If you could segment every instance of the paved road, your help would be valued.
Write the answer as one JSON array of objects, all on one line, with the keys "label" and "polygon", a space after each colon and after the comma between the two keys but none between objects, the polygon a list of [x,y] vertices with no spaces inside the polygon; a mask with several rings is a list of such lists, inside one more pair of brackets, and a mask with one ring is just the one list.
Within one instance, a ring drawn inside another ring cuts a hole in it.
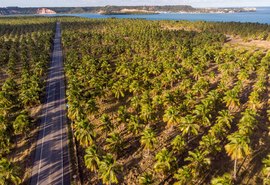
[{"label": "paved road", "polygon": [[43,107],[42,113],[42,119],[35,153],[34,164],[32,171],[32,177],[31,175],[30,185],[70,185],[70,172],[68,144],[66,117],[65,102],[65,88],[63,66],[63,61],[61,45],[61,36],[60,25],[61,24],[57,23],[56,32],[54,43],[53,54],[49,70],[46,89],[46,103]]}]

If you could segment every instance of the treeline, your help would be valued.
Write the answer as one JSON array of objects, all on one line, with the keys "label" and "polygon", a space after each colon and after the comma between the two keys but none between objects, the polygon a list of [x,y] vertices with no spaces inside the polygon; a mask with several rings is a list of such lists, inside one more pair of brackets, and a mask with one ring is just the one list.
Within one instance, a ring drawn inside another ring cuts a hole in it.
[{"label": "treeline", "polygon": [[[109,6],[81,7],[47,7],[50,9],[58,13],[63,13],[61,14],[70,13],[97,13],[101,11],[111,12],[123,10],[121,9],[134,9],[152,11],[176,12],[182,12],[180,11],[189,12],[200,11],[205,11],[205,9],[197,9],[187,5],[174,5],[170,6]],[[4,15],[23,14],[36,14],[38,8],[30,8],[12,7],[8,7],[6,8],[0,8],[0,14]]]},{"label": "treeline", "polygon": [[177,29],[181,29],[199,31],[209,31],[215,33],[217,32],[220,33],[233,36],[239,36],[246,40],[246,41],[254,39],[263,40],[270,40],[270,27],[268,24],[252,23],[248,23],[226,22],[212,22],[198,21],[194,22],[184,21],[162,21],[161,24],[164,28]]},{"label": "treeline", "polygon": [[[175,184],[239,184],[246,183],[248,179],[253,184],[267,182],[269,178],[269,146],[267,142],[269,129],[269,99],[269,66],[270,54],[259,51],[255,52],[251,51],[224,47],[225,38],[224,31],[216,34],[212,30],[213,25],[221,25],[236,32],[246,24],[238,24],[230,29],[231,24],[213,23],[166,22],[137,20],[119,20],[115,19],[99,20],[91,20],[81,19],[73,22],[68,19],[62,19],[63,34],[62,39],[65,55],[65,69],[67,80],[68,115],[71,121],[75,137],[79,144],[79,158],[83,166],[83,181],[92,184],[97,184],[101,181],[105,184],[158,184],[162,183]],[[205,29],[201,31],[168,30],[163,27],[164,23],[169,24],[185,24],[191,27],[199,28],[203,25]],[[256,174],[256,178],[252,178],[252,170]]]},{"label": "treeline", "polygon": [[26,146],[30,132],[35,126],[34,119],[31,115],[32,109],[41,103],[41,98],[44,93],[45,82],[46,73],[50,59],[50,55],[54,33],[55,21],[46,18],[22,18],[0,18],[0,63],[1,67],[0,74],[1,77],[0,104],[0,184],[21,184],[25,175],[26,158],[19,159],[15,157],[18,142],[23,142],[25,139]]}]

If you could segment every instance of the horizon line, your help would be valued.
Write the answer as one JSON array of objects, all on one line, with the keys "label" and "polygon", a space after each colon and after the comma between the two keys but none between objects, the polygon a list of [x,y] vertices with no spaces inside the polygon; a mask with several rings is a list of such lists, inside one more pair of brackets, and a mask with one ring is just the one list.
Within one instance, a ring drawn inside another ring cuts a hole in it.
[{"label": "horizon line", "polygon": [[135,7],[144,6],[148,7],[153,6],[190,6],[194,8],[257,8],[270,7],[269,5],[267,6],[219,6],[221,7],[215,6],[212,7],[194,6],[186,4],[173,4],[169,5],[169,4],[167,5],[107,5],[89,6],[6,6],[0,7],[1,8],[12,8],[10,7],[16,8],[14,7],[21,8],[80,8],[97,7],[115,6],[122,7]]}]

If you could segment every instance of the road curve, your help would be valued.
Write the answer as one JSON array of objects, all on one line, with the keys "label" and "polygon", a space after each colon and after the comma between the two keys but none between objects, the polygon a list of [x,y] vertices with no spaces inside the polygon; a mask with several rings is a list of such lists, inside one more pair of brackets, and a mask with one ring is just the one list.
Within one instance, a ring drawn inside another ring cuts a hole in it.
[{"label": "road curve", "polygon": [[48,75],[46,89],[46,102],[43,107],[40,128],[38,135],[37,145],[35,151],[35,155],[30,183],[30,185],[70,185],[70,170],[69,159],[68,142],[66,110],[65,95],[65,87],[63,65],[63,60],[61,44],[61,36],[60,23],[57,23],[56,28],[56,32],[54,40],[53,52],[49,70]]}]

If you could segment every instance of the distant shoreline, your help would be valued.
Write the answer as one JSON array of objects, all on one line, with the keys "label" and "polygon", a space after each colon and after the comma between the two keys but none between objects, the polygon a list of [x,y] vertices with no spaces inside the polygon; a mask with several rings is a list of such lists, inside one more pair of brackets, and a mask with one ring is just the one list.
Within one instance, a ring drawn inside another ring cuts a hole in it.
[{"label": "distant shoreline", "polygon": [[40,7],[30,8],[12,7],[0,8],[0,15],[15,15],[42,14],[44,15],[48,13],[55,14],[67,14],[90,13],[96,13],[106,15],[123,15],[146,14],[153,14],[168,13],[193,14],[214,13],[212,14],[221,13],[231,13],[252,12],[256,12],[256,8],[195,8],[191,6],[187,5],[174,5],[170,6],[115,6],[93,7]]}]

